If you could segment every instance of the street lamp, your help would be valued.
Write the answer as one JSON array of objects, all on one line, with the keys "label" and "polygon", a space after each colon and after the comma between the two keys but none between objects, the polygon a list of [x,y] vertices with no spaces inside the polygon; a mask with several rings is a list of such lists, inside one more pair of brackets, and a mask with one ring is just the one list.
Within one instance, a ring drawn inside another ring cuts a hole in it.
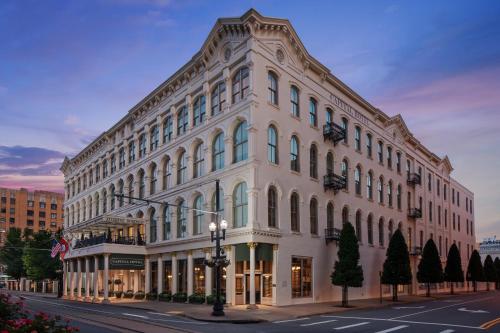
[{"label": "street lamp", "polygon": [[[205,265],[216,268],[215,269],[216,297],[214,302],[212,316],[224,316],[223,304],[221,301],[221,267],[227,267],[230,263],[229,259],[228,261],[220,244],[221,239],[225,241],[226,231],[228,224],[226,220],[221,220],[219,223],[219,214],[218,214],[220,205],[219,200],[219,195],[220,191],[219,184],[219,180],[216,180],[215,207],[216,206],[215,222],[211,222],[209,225],[209,229],[211,234],[211,242],[216,242],[216,252],[215,257],[213,257],[209,260],[205,260]],[[222,231],[222,234],[219,232]]]}]

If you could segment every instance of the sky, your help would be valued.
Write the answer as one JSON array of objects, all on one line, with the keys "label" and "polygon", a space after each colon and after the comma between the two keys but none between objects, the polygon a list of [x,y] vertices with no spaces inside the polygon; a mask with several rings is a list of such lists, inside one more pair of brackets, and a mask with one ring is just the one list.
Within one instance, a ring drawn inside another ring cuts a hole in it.
[{"label": "sky", "polygon": [[47,1],[2,0],[0,8],[0,186],[63,191],[63,178],[59,170],[64,155],[73,156],[96,137],[124,116],[129,109],[183,65],[198,51],[218,17],[240,16],[250,8],[255,8],[263,15],[289,19],[310,54],[325,65],[339,78],[366,99],[389,115],[402,114],[411,132],[432,151],[441,156],[448,155],[455,170],[452,175],[475,193],[476,239],[500,234],[500,73],[500,1],[285,1],[113,0]]}]

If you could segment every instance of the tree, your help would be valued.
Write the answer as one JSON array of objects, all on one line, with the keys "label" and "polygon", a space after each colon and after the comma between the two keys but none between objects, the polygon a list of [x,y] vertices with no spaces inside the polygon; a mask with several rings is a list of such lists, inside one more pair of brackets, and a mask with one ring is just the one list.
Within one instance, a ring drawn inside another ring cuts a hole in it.
[{"label": "tree", "polygon": [[430,287],[432,283],[439,283],[443,281],[443,272],[441,263],[437,248],[433,240],[429,239],[426,243],[423,250],[422,257],[418,266],[417,277],[418,283],[427,283],[427,291],[426,296],[429,297],[430,295]]},{"label": "tree", "polygon": [[393,301],[398,301],[397,290],[398,285],[403,284],[409,284],[412,279],[408,248],[403,235],[399,229],[397,229],[391,238],[389,244],[386,254],[386,259],[383,265],[383,271],[381,281],[384,284],[388,284],[392,285],[393,293]]},{"label": "tree", "polygon": [[487,283],[487,289],[489,292],[490,288],[489,282],[496,282],[497,278],[497,273],[491,256],[489,255],[488,254],[484,262],[484,270],[485,280]]},{"label": "tree", "polygon": [[359,246],[353,226],[349,223],[345,223],[340,235],[338,255],[338,259],[334,265],[334,270],[331,276],[332,284],[337,285],[342,287],[342,307],[348,307],[348,287],[361,287],[364,279],[362,267],[358,264],[360,259],[359,250]]},{"label": "tree", "polygon": [[498,291],[500,288],[500,260],[497,256],[494,261],[494,264],[497,276],[497,280],[495,282],[495,287]]},{"label": "tree", "polygon": [[449,284],[451,285],[450,290],[451,294],[454,294],[454,284],[457,282],[464,282],[464,273],[462,269],[461,258],[459,250],[455,243],[450,248],[448,253],[446,265],[444,273],[444,280],[451,283]]},{"label": "tree", "polygon": [[473,289],[475,293],[477,290],[477,282],[480,281],[484,281],[485,279],[483,266],[482,265],[480,256],[477,250],[473,250],[473,251],[469,260],[466,277],[467,281],[471,281],[473,284]]},{"label": "tree", "polygon": [[6,264],[6,274],[10,276],[15,279],[19,279],[24,276],[25,276],[25,272],[22,259],[23,251],[24,245],[25,247],[25,242],[23,241],[21,229],[17,228],[10,228],[7,234],[6,240],[3,247],[0,251],[0,259],[5,266]]},{"label": "tree", "polygon": [[22,258],[26,271],[27,275],[29,278],[37,281],[45,279],[56,279],[58,276],[56,272],[60,267],[60,260],[56,257],[51,259],[51,233],[44,230],[41,230],[36,233],[33,233],[29,240],[27,240]]}]

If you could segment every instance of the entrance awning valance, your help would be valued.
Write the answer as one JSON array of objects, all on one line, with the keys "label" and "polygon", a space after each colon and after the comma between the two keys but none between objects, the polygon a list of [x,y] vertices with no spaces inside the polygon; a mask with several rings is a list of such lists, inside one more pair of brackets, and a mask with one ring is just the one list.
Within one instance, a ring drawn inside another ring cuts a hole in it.
[{"label": "entrance awning valance", "polygon": [[145,224],[147,219],[141,218],[125,217],[113,215],[102,215],[86,221],[73,225],[69,227],[65,228],[64,233],[68,234],[84,232],[101,232],[105,231],[109,228],[124,228],[130,226]]}]

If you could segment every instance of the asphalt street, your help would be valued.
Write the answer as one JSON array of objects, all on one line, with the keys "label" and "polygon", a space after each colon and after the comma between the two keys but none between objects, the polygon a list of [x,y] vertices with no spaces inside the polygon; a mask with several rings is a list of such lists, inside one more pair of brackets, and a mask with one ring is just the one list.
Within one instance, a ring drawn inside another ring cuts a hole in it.
[{"label": "asphalt street", "polygon": [[303,318],[291,318],[279,321],[251,324],[207,323],[169,314],[111,305],[81,303],[26,295],[26,303],[29,308],[36,311],[42,310],[52,314],[59,314],[73,321],[73,325],[79,326],[82,332],[163,332],[188,331],[204,333],[223,332],[254,333],[297,332],[359,332],[382,333],[433,332],[440,333],[467,332],[500,332],[500,292],[466,294],[409,304],[400,304],[396,303],[392,306],[369,310],[353,310]]}]

